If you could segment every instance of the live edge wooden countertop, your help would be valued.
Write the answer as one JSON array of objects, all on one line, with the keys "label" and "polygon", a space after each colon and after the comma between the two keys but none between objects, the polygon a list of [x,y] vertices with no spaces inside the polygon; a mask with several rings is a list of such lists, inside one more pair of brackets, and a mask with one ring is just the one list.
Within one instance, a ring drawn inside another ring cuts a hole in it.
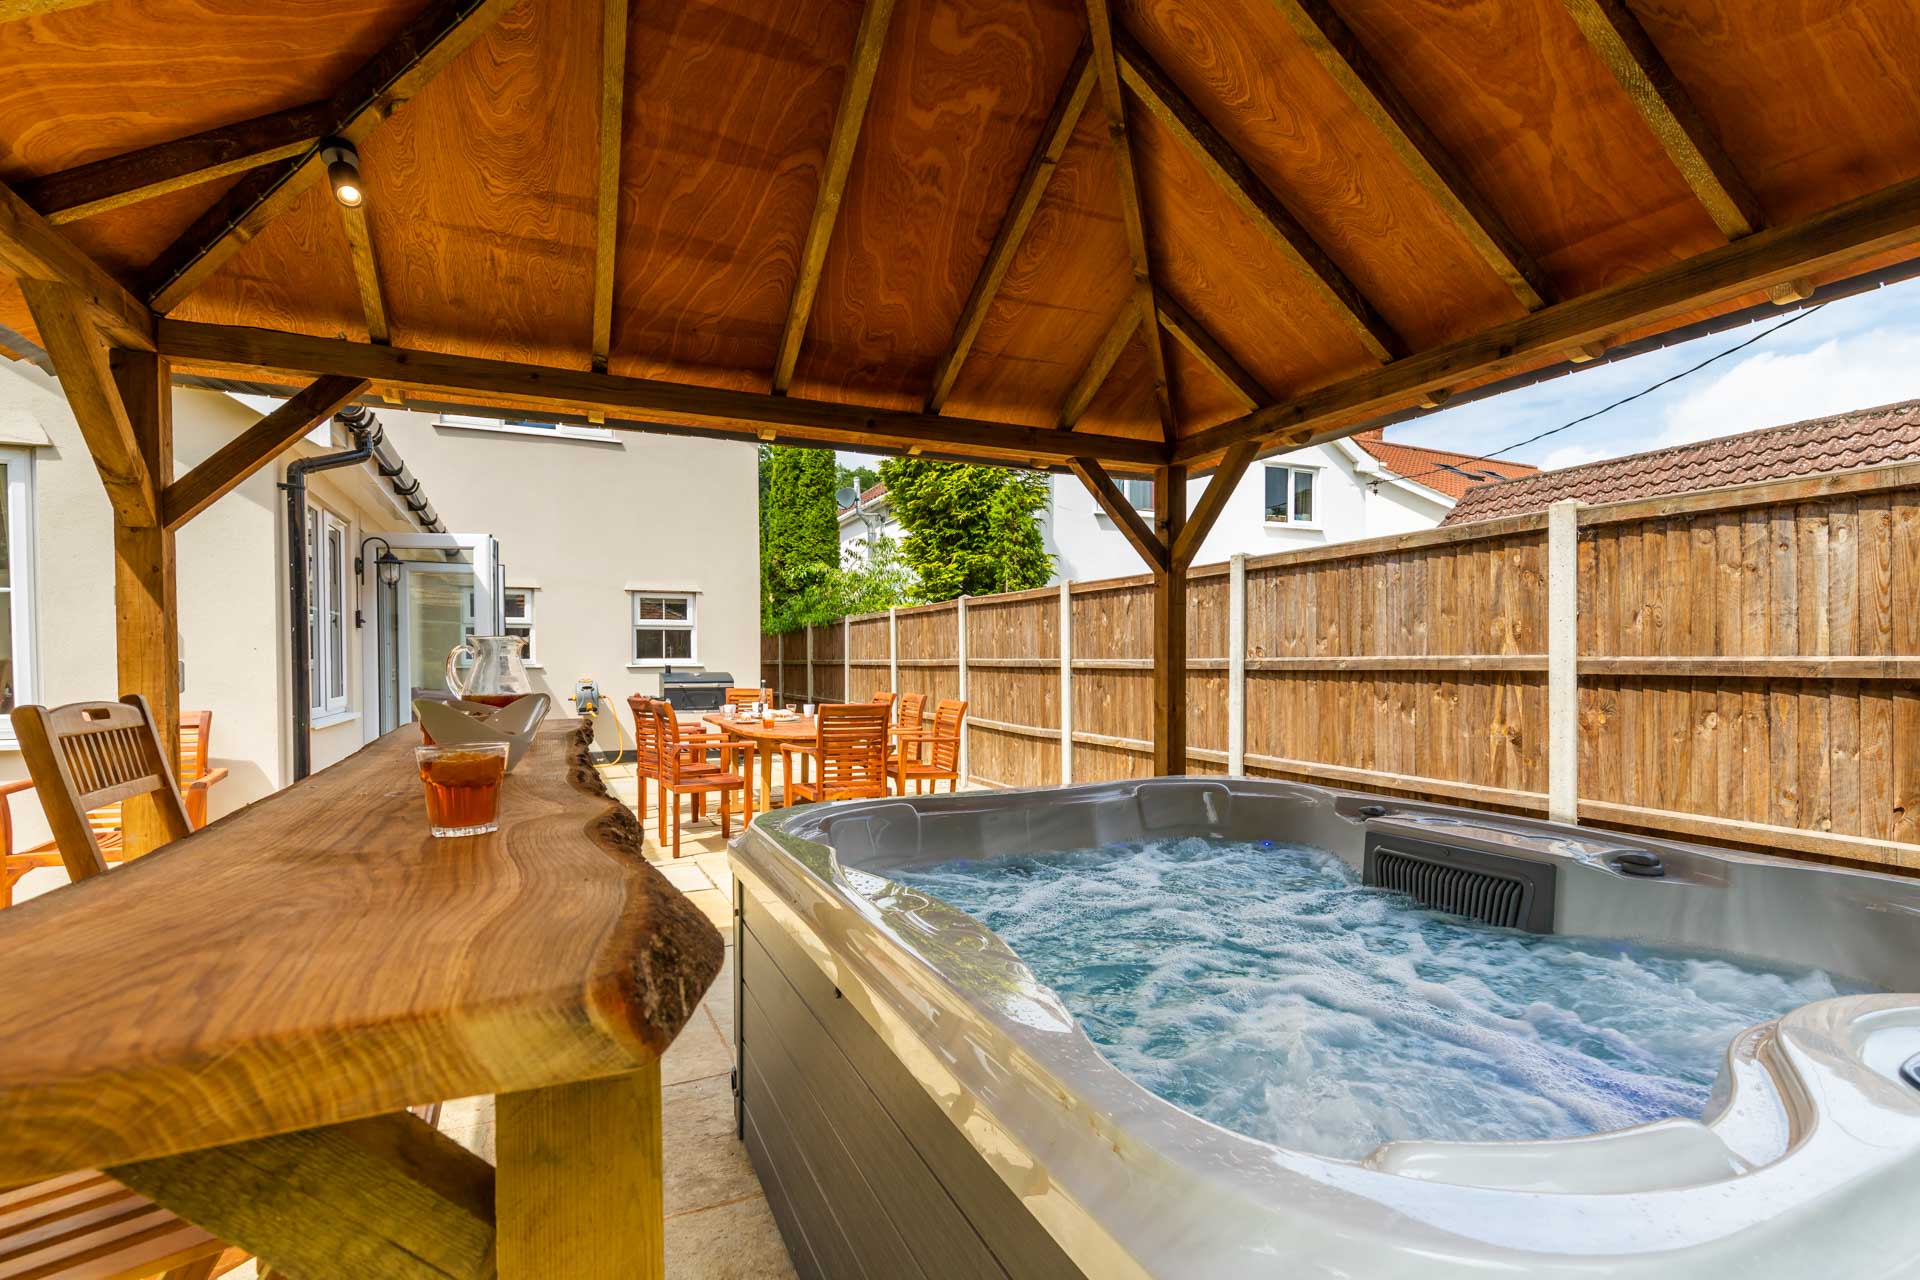
[{"label": "live edge wooden countertop", "polygon": [[151,855],[0,913],[0,1186],[373,1116],[440,1099],[532,1089],[633,1071],[659,1058],[722,966],[723,942],[713,926],[645,860],[637,819],[606,792],[574,722],[552,722],[503,788],[500,830],[486,837],[431,839],[412,753],[419,732],[409,725],[318,774]]}]

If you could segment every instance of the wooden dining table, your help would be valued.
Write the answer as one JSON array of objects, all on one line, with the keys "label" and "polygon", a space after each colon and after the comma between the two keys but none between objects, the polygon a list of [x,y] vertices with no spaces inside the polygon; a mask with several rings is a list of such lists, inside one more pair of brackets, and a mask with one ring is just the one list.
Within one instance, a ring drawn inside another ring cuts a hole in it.
[{"label": "wooden dining table", "polygon": [[764,811],[779,807],[785,801],[776,802],[773,784],[773,763],[781,744],[813,743],[817,737],[817,716],[775,717],[770,725],[760,717],[734,717],[723,711],[705,713],[702,719],[727,734],[756,744],[761,776],[761,805]]},{"label": "wooden dining table", "polygon": [[[551,722],[503,786],[498,832],[446,840],[430,837],[408,726],[330,768],[125,866],[0,913],[0,1188],[95,1168],[292,1277],[373,1276],[626,1280],[664,1275],[660,1059],[721,967],[724,942],[706,917],[645,860],[638,820],[604,789],[579,722]],[[419,1104],[488,1093],[496,1097],[496,1163],[483,1161],[406,1110]]]}]

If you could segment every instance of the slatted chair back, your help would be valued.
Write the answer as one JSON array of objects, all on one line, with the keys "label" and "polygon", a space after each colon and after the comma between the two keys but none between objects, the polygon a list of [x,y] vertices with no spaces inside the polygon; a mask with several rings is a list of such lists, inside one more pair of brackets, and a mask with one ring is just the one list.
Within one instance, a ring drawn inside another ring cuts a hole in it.
[{"label": "slatted chair back", "polygon": [[822,799],[852,796],[886,794],[889,706],[877,701],[866,704],[828,704],[818,708],[815,750],[819,793]]},{"label": "slatted chair back", "polygon": [[643,788],[645,778],[658,778],[660,757],[658,722],[653,709],[653,700],[637,694],[629,697],[628,704],[634,720],[636,748],[636,769]]},{"label": "slatted chair back", "polygon": [[725,694],[725,701],[727,706],[742,706],[758,702],[769,704],[773,703],[772,689],[761,688],[729,687]]},{"label": "slatted chair back", "polygon": [[208,774],[209,750],[212,714],[210,710],[182,711],[179,722],[178,773],[177,781],[182,787]]},{"label": "slatted chair back", "polygon": [[895,703],[896,697],[895,692],[882,690],[874,693],[870,699],[871,703],[886,706],[890,713]]},{"label": "slatted chair back", "polygon": [[967,701],[943,699],[936,704],[933,729],[935,736],[930,745],[932,766],[943,771],[957,771],[960,736],[968,705]]},{"label": "slatted chair back", "polygon": [[169,840],[184,839],[193,827],[145,698],[132,694],[118,702],[75,703],[51,709],[28,704],[13,711],[13,724],[45,815],[71,879],[77,881],[105,871],[107,862],[89,819],[89,811],[153,793]]},{"label": "slatted chair back", "polygon": [[899,709],[897,723],[900,727],[917,729],[922,728],[926,698],[925,693],[907,693],[899,695]]},{"label": "slatted chair back", "polygon": [[670,702],[657,700],[652,704],[655,721],[659,758],[659,776],[663,781],[678,784],[689,768],[699,769],[705,767],[707,754],[704,750],[690,751],[694,744],[684,741],[677,712]]}]

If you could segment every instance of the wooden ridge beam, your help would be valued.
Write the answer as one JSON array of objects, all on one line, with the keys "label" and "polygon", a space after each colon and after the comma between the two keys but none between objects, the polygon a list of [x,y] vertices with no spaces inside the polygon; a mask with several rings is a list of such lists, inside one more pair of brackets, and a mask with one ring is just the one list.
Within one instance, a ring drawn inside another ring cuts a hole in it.
[{"label": "wooden ridge beam", "polygon": [[1385,361],[1404,354],[1404,342],[1361,292],[1204,115],[1138,45],[1122,34],[1115,36],[1121,51],[1121,73],[1143,103],[1186,149],[1234,205],[1301,275],[1321,302],[1343,321],[1374,359]]},{"label": "wooden ridge beam", "polygon": [[[432,0],[385,48],[354,72],[340,90],[329,98],[326,135],[342,137],[358,146],[383,122],[477,39],[513,4],[516,0]],[[261,169],[244,178],[198,218],[158,256],[142,276],[143,291],[155,311],[167,312],[188,296],[325,173],[314,147],[292,158]]]},{"label": "wooden ridge beam", "polygon": [[364,203],[356,206],[339,206],[342,226],[349,248],[349,257],[370,341],[383,345],[391,341],[391,329],[383,286],[366,209]]},{"label": "wooden ridge beam", "polygon": [[1143,326],[1156,406],[1166,442],[1171,446],[1178,433],[1172,403],[1170,382],[1161,335],[1156,320],[1155,290],[1152,278],[1141,191],[1132,153],[1116,47],[1126,37],[1113,24],[1107,0],[1087,0],[1092,57],[1100,82],[1103,109],[1107,118],[1109,139],[1116,168],[1122,212],[1132,270],[1134,304]]},{"label": "wooden ridge beam", "polygon": [[1081,455],[1137,466],[1163,464],[1167,450],[1160,442],[920,413],[898,412],[831,402],[525,364],[247,328],[161,319],[157,330],[162,350],[177,360],[231,369],[351,377],[393,387],[476,393],[530,405],[607,413],[609,426],[645,429],[630,420],[637,414],[750,431],[762,424],[799,439],[905,448],[914,445],[964,456],[1059,461]]},{"label": "wooden ridge beam", "polygon": [[1140,324],[1141,314],[1131,297],[1122,307],[1062,402],[1057,425],[1060,430],[1073,430],[1104,382]]},{"label": "wooden ridge beam", "polygon": [[1158,320],[1161,326],[1235,394],[1246,411],[1273,401],[1273,394],[1235,359],[1200,322],[1162,291],[1158,296]]},{"label": "wooden ridge beam", "polygon": [[314,102],[77,166],[22,183],[17,193],[54,225],[60,225],[300,155],[314,147],[333,122],[328,102]]},{"label": "wooden ridge beam", "polygon": [[600,112],[597,156],[595,246],[591,328],[591,367],[597,372],[606,372],[610,353],[616,252],[617,245],[626,68],[629,33],[629,0],[603,0]]},{"label": "wooden ridge beam", "polygon": [[111,341],[126,348],[152,350],[154,317],[147,307],[5,185],[0,184],[0,273],[20,280],[55,284],[70,292]]},{"label": "wooden ridge beam", "polygon": [[784,393],[789,388],[810,317],[886,40],[895,0],[865,0],[823,165],[815,203],[800,258],[772,378],[773,392]]},{"label": "wooden ridge beam", "polygon": [[1275,404],[1184,438],[1174,450],[1177,460],[1193,461],[1244,439],[1305,439],[1330,420],[1405,407],[1422,393],[1458,385],[1630,331],[1728,302],[1786,281],[1843,268],[1867,258],[1920,244],[1920,179],[1910,179],[1785,226],[1768,228],[1691,258],[1402,359],[1387,366]]},{"label": "wooden ridge beam", "polygon": [[260,468],[308,433],[313,427],[356,398],[370,386],[366,379],[330,376],[320,378],[282,404],[212,454],[184,476],[166,486],[161,497],[162,519],[168,529],[178,528],[238,486]]},{"label": "wooden ridge beam", "polygon": [[1191,565],[1207,535],[1216,522],[1259,451],[1256,442],[1244,441],[1229,448],[1211,477],[1199,501],[1189,514],[1172,546],[1171,562],[1182,573]]},{"label": "wooden ridge beam", "polygon": [[1146,524],[1097,459],[1090,457],[1076,457],[1068,461],[1068,466],[1151,569],[1157,573],[1166,572],[1172,562],[1170,549],[1156,531]]},{"label": "wooden ridge beam", "polygon": [[940,412],[1041,202],[1051,178],[1081,118],[1097,79],[1088,46],[1082,46],[1056,99],[1032,155],[956,323],[952,338],[936,369],[925,406],[928,413]]},{"label": "wooden ridge beam", "polygon": [[1396,156],[1481,259],[1492,269],[1529,312],[1554,299],[1553,287],[1542,269],[1377,65],[1327,0],[1273,0],[1274,4],[1312,54],[1388,144]]},{"label": "wooden ridge beam", "polygon": [[1622,0],[1562,0],[1567,11],[1630,98],[1675,166],[1720,230],[1731,240],[1746,236],[1766,224],[1756,198],[1641,24]]},{"label": "wooden ridge beam", "polygon": [[155,483],[111,369],[108,349],[91,322],[84,297],[67,285],[23,279],[21,288],[42,340],[51,357],[63,391],[112,503],[117,526],[148,527],[158,523],[159,509]]}]

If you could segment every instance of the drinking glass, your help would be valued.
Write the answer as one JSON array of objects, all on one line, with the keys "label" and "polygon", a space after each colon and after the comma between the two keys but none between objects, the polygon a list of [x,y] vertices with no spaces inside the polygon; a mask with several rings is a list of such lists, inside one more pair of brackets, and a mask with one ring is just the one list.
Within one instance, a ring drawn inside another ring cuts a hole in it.
[{"label": "drinking glass", "polygon": [[507,768],[509,749],[507,743],[416,748],[416,762],[425,789],[427,814],[433,837],[453,837],[483,834],[497,830],[499,790]]}]

